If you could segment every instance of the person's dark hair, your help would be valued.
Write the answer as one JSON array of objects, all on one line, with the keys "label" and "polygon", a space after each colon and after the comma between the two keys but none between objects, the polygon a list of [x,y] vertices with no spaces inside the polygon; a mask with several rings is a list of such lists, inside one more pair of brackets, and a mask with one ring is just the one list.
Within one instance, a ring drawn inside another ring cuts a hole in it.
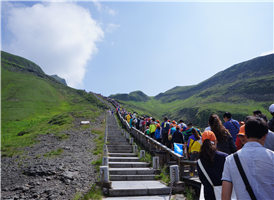
[{"label": "person's dark hair", "polygon": [[261,139],[264,136],[268,133],[268,125],[265,121],[265,120],[259,117],[256,117],[250,116],[248,120],[246,121],[245,128],[245,133],[247,137],[248,138],[252,137]]},{"label": "person's dark hair", "polygon": [[223,140],[226,141],[227,139],[227,134],[230,135],[229,131],[223,126],[221,121],[218,116],[219,115],[214,114],[209,117],[209,124],[211,128],[211,131],[214,132],[214,133],[216,137],[218,142],[222,142]]},{"label": "person's dark hair", "polygon": [[212,144],[209,139],[205,139],[203,143],[200,150],[199,157],[200,158],[204,158],[205,162],[206,165],[209,166],[213,166],[214,162],[214,153],[216,150],[216,149]]},{"label": "person's dark hair", "polygon": [[226,118],[231,119],[231,113],[229,112],[225,112],[223,116],[223,118],[228,117]]},{"label": "person's dark hair", "polygon": [[155,122],[155,118],[151,118],[153,119],[151,120]]},{"label": "person's dark hair", "polygon": [[192,123],[188,123],[187,126],[193,126],[193,124]]},{"label": "person's dark hair", "polygon": [[198,139],[199,141],[200,137],[198,131],[194,128],[191,130],[192,134],[194,134],[195,137],[197,141]]},{"label": "person's dark hair", "polygon": [[166,117],[164,117],[164,121],[167,121],[168,118]]},{"label": "person's dark hair", "polygon": [[263,118],[266,123],[268,122],[267,117],[265,114],[261,113],[262,114],[258,114],[258,117],[262,118],[262,120]]},{"label": "person's dark hair", "polygon": [[252,112],[254,113],[252,114],[257,115],[261,114],[263,113],[259,110],[256,110]]},{"label": "person's dark hair", "polygon": [[184,121],[182,120],[180,120],[179,123],[183,122],[184,124]]}]

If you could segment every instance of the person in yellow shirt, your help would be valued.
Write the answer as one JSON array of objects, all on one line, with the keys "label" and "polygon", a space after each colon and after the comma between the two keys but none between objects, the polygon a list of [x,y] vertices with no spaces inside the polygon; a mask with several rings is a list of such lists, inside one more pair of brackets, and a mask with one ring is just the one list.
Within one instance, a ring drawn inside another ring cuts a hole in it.
[{"label": "person in yellow shirt", "polygon": [[150,123],[149,130],[151,138],[154,138],[154,134],[156,129],[156,125],[155,120],[156,119],[152,118],[152,122]]},{"label": "person in yellow shirt", "polygon": [[128,115],[126,117],[128,123],[129,123],[131,118],[130,113],[128,113]]}]

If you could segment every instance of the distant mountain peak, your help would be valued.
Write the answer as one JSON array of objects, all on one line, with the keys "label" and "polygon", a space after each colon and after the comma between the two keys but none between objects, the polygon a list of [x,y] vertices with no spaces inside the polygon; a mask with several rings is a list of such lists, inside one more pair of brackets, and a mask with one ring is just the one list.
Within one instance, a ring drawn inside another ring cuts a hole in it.
[{"label": "distant mountain peak", "polygon": [[66,85],[67,85],[66,80],[63,78],[62,78],[55,74],[56,75],[49,75],[54,78],[58,81]]},{"label": "distant mountain peak", "polygon": [[139,89],[138,91],[134,91],[129,93],[130,94],[125,93],[121,94],[119,93],[114,95],[110,95],[109,98],[116,99],[116,100],[129,101],[141,101],[145,102],[149,100],[151,100],[151,98],[141,91]]}]

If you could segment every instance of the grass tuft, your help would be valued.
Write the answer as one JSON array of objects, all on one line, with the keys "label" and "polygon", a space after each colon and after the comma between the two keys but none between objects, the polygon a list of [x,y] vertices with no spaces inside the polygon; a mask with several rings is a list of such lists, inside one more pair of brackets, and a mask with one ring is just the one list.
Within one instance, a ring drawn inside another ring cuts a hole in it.
[{"label": "grass tuft", "polygon": [[53,158],[57,157],[62,154],[64,150],[61,148],[59,148],[55,151],[53,150],[48,153],[43,154],[44,157]]}]

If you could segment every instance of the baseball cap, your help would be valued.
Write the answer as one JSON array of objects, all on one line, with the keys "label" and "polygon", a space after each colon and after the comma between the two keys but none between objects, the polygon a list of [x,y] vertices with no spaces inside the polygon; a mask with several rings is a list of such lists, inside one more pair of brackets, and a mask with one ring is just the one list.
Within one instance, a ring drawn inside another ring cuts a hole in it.
[{"label": "baseball cap", "polygon": [[180,126],[178,124],[176,127],[177,130],[177,128],[180,129]]},{"label": "baseball cap", "polygon": [[270,104],[269,111],[270,113],[274,113],[274,104],[272,104],[271,106]]},{"label": "baseball cap", "polygon": [[240,130],[238,134],[237,135],[237,136],[241,135],[245,135],[245,125],[242,125],[240,128]]},{"label": "baseball cap", "polygon": [[215,134],[211,131],[205,131],[204,133],[203,131],[202,138],[202,142],[204,142],[204,140],[208,139],[213,142],[217,139],[216,138]]}]

